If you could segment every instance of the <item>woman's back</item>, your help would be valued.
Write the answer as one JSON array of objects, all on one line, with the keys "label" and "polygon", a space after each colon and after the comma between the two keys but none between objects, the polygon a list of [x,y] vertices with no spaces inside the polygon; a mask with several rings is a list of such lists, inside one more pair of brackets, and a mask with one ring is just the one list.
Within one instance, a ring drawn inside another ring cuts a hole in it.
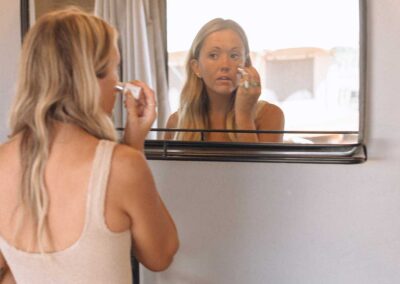
[{"label": "woman's back", "polygon": [[75,283],[121,283],[130,281],[131,274],[129,265],[131,246],[136,259],[151,270],[162,270],[168,267],[178,247],[178,239],[175,225],[160,197],[143,153],[144,141],[156,117],[156,105],[154,92],[143,82],[137,81],[131,82],[141,88],[141,96],[136,100],[129,93],[125,93],[126,120],[123,145],[115,143],[117,136],[111,118],[116,96],[115,86],[119,81],[118,73],[120,57],[117,45],[117,31],[101,19],[73,7],[47,14],[36,21],[24,38],[15,100],[10,113],[11,140],[0,147],[0,277],[10,278],[14,275],[19,283],[60,283],[64,282]]},{"label": "woman's back", "polygon": [[[30,246],[35,228],[31,219],[24,223],[21,232],[15,240],[14,235],[15,227],[10,225],[17,222],[15,211],[18,200],[19,163],[18,144],[19,137],[0,147],[0,175],[4,183],[0,184],[0,237],[0,247],[2,248],[17,281],[31,283],[43,283],[55,281],[62,283],[94,282],[99,283],[131,283],[130,262],[130,255],[131,235],[129,230],[129,217],[118,212],[112,192],[107,192],[108,177],[115,143],[104,140],[100,141],[92,137],[72,126],[64,125],[57,132],[46,169],[46,182],[49,198],[48,224],[53,247],[50,257],[40,255],[36,246]],[[21,276],[31,275],[29,279],[17,279]],[[27,267],[31,267],[31,273],[27,273]],[[40,278],[35,280],[35,274]],[[106,195],[108,200],[104,202]],[[104,215],[104,203],[106,210]]]}]

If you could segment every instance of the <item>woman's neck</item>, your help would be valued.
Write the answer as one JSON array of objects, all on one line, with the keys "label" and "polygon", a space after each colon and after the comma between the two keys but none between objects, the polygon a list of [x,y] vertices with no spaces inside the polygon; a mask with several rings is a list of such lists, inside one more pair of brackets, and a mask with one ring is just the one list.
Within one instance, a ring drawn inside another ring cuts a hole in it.
[{"label": "woman's neck", "polygon": [[229,111],[230,110],[231,96],[217,95],[210,95],[208,96],[209,102],[209,108],[208,110],[210,115],[226,115]]},{"label": "woman's neck", "polygon": [[72,141],[74,141],[78,138],[83,136],[87,136],[88,134],[85,130],[74,124],[70,123],[58,122],[54,122],[52,130],[54,139],[53,142],[56,143],[68,143]]}]

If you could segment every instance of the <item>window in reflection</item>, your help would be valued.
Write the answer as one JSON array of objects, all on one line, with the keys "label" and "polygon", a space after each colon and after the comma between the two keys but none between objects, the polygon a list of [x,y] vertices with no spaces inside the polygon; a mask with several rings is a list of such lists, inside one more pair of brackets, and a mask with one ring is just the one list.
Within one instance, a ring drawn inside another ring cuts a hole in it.
[{"label": "window in reflection", "polygon": [[[243,1],[229,0],[203,0],[196,7],[196,11],[192,13],[182,13],[181,11],[192,11],[192,1],[176,0],[168,0],[167,4],[169,69],[169,92],[171,111],[177,111],[180,93],[185,77],[184,63],[192,41],[200,27],[212,18],[218,17],[234,19],[245,29],[249,40],[253,65],[261,75],[263,88],[260,99],[277,105],[285,112],[285,130],[292,131],[358,131],[359,119],[359,4],[357,0],[266,0],[262,1],[254,0]],[[345,143],[357,141],[357,135],[329,134],[305,134],[291,133],[284,136],[284,142],[305,143]]]}]

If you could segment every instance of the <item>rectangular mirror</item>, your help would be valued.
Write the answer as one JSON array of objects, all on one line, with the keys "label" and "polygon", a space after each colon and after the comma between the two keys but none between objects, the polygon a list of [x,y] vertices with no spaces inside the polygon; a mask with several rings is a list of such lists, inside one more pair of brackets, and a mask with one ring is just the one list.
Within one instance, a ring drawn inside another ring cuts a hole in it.
[{"label": "rectangular mirror", "polygon": [[[141,1],[118,1],[90,0],[85,1],[60,0],[56,1],[38,1],[35,17],[46,10],[44,2],[48,2],[47,10],[73,4],[94,12],[116,26],[120,33],[120,44],[122,59],[122,80],[140,79],[147,82],[157,93],[159,118],[146,142],[146,155],[151,159],[237,161],[343,163],[358,163],[367,160],[366,148],[363,142],[365,75],[365,0],[249,0],[245,2],[236,0],[202,1],[196,8],[196,12],[186,13],[181,11],[193,11],[193,2],[181,0]],[[180,107],[180,96],[186,77],[185,64],[191,44],[198,31],[206,22],[216,17],[235,20],[244,30],[248,39],[252,64],[259,74],[261,83],[259,101],[265,101],[280,108],[284,115],[284,129],[225,129],[221,127],[179,129],[167,127],[167,119]],[[252,141],[214,140],[206,139],[215,132],[228,136],[229,132],[248,133],[280,134],[283,140],[270,143]],[[199,139],[191,141],[180,139],[166,138],[169,133],[198,132]],[[116,108],[115,120],[117,129],[123,131],[124,113],[121,101]],[[130,33],[137,36],[130,39]]]},{"label": "rectangular mirror", "polygon": [[[253,65],[260,75],[262,89],[259,99],[279,106],[284,113],[285,121],[283,143],[316,144],[345,144],[358,142],[360,110],[360,39],[360,4],[358,0],[304,0],[300,1],[286,0],[281,1],[271,0],[262,1],[250,0],[245,3],[241,1],[223,0],[218,1],[206,0],[196,7],[196,13],[184,13],[180,11],[190,11],[193,3],[182,0],[167,0],[167,29],[168,41],[169,99],[172,113],[180,107],[179,99],[186,77],[185,62],[193,39],[201,27],[210,20],[218,17],[234,20],[242,26],[247,35],[250,48]],[[330,130],[337,133],[323,133]]]},{"label": "rectangular mirror", "polygon": [[[191,11],[193,3],[181,0],[167,0],[168,63],[169,85],[168,97],[172,113],[179,109],[181,92],[187,78],[186,62],[193,39],[204,24],[214,18],[232,19],[241,25],[247,34],[252,62],[260,75],[262,89],[259,99],[279,106],[284,113],[285,121],[282,143],[241,143],[233,141],[207,141],[207,134],[215,129],[194,130],[200,132],[200,142],[188,142],[178,138],[172,141],[147,141],[148,156],[155,159],[238,161],[334,163],[355,163],[364,162],[367,158],[366,148],[363,144],[365,80],[365,8],[365,1],[353,0],[342,0],[338,1],[326,0],[278,1],[274,0],[260,1],[216,1],[206,0],[196,7],[196,13],[184,13],[180,11]],[[163,134],[157,137],[163,137],[172,130],[158,128],[153,130]],[[184,132],[191,132],[191,129],[178,129]]]}]

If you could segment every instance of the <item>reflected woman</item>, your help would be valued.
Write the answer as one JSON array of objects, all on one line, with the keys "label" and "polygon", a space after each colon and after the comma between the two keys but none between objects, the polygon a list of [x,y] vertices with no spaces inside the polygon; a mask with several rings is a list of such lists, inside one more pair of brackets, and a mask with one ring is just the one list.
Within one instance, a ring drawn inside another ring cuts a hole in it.
[{"label": "reflected woman", "polygon": [[[259,101],[261,90],[260,77],[257,71],[251,64],[247,37],[242,27],[232,20],[217,18],[205,24],[200,30],[193,41],[186,64],[187,79],[181,93],[179,110],[169,117],[166,128],[228,130],[255,130],[282,131],[284,127],[284,115],[281,109],[277,106],[264,101]],[[211,132],[204,137],[206,141],[262,142],[281,142],[284,134],[278,133],[259,134],[253,133]],[[197,132],[166,132],[164,139],[200,141],[201,134]]]}]

